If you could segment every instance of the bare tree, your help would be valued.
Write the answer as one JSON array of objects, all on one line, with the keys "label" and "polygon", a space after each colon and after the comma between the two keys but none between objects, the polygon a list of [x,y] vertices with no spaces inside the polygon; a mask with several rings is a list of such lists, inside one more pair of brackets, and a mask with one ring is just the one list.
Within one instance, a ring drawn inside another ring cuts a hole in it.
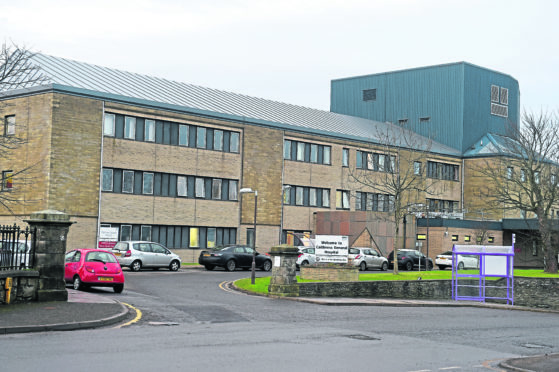
[{"label": "bare tree", "polygon": [[487,159],[483,168],[479,170],[480,175],[489,179],[488,196],[502,208],[506,210],[521,211],[525,218],[536,217],[538,222],[539,241],[544,254],[544,271],[550,273],[557,273],[558,269],[557,260],[557,220],[553,219],[553,211],[559,208],[559,121],[557,115],[543,113],[538,115],[524,113],[522,117],[522,124],[519,129],[511,125],[508,129],[509,133],[504,139],[504,154],[498,158]]},{"label": "bare tree", "polygon": [[[377,131],[378,145],[369,152],[365,153],[361,161],[361,167],[357,164],[358,169],[350,171],[349,176],[350,180],[358,184],[363,191],[371,191],[378,194],[377,199],[383,198],[383,210],[391,212],[390,221],[394,223],[394,272],[398,274],[397,251],[400,247],[400,223],[412,205],[416,204],[418,198],[431,193],[436,181],[425,177],[427,154],[431,152],[432,141],[400,126],[389,124],[386,129]],[[356,201],[368,205],[367,210],[376,208],[367,204],[375,202],[367,200],[363,201],[357,197]],[[375,170],[378,172],[371,172],[367,170]]]},{"label": "bare tree", "polygon": [[[1,46],[0,55],[0,113],[3,113],[9,105],[6,100],[1,99],[14,90],[40,84],[47,80],[41,73],[40,69],[31,63],[31,59],[35,54],[31,52],[26,48],[15,44],[8,44],[4,42]],[[16,130],[15,117],[0,115],[0,155],[0,159],[8,159],[11,153],[26,142],[25,138],[18,135],[19,131]],[[28,184],[32,182],[32,178],[30,171],[34,166],[30,166],[22,169],[15,169],[0,175],[1,186],[0,191],[9,191],[11,183],[17,180],[19,185]],[[0,205],[10,212],[12,212],[11,205],[21,202],[17,197],[8,192],[0,192]]]}]

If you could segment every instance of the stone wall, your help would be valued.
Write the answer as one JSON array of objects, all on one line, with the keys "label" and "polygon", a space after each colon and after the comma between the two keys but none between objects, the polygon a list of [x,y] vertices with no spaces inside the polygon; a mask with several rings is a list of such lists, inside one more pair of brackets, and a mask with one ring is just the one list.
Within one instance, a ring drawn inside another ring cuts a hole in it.
[{"label": "stone wall", "polygon": [[12,278],[12,287],[10,297],[10,304],[37,301],[37,296],[39,284],[39,272],[32,270],[25,270],[23,271],[4,271],[0,272],[0,304],[6,304],[6,282],[7,278]]},{"label": "stone wall", "polygon": [[302,266],[300,270],[300,278],[307,280],[322,280],[334,282],[350,282],[359,280],[359,272],[358,267],[350,266],[343,266],[337,265],[334,267],[320,265],[312,266]]},{"label": "stone wall", "polygon": [[[419,280],[417,281],[365,281],[343,282],[325,282],[299,283],[299,296],[304,297],[334,297],[391,298],[429,300],[452,300],[451,280]],[[559,296],[555,295],[559,292],[559,279],[551,278],[533,278],[515,277],[514,282],[514,305],[536,308],[542,308],[559,310]],[[503,296],[503,291],[496,293],[491,289],[487,289],[486,296]],[[500,286],[505,286],[504,278],[490,284]],[[496,302],[501,303],[505,300],[486,300],[486,302]],[[467,294],[459,292],[462,296]],[[468,295],[474,295],[473,291]]]}]

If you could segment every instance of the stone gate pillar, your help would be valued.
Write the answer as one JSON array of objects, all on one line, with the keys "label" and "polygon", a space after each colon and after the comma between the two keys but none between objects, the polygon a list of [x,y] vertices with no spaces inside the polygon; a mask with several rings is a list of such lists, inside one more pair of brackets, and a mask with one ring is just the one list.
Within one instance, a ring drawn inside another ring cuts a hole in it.
[{"label": "stone gate pillar", "polygon": [[299,296],[299,287],[296,278],[296,263],[298,256],[298,250],[295,246],[283,245],[275,246],[271,248],[270,254],[272,257],[272,274],[268,290],[270,295],[283,296],[291,296],[295,297]]},{"label": "stone gate pillar", "polygon": [[64,258],[66,251],[67,236],[71,223],[68,215],[62,212],[50,210],[31,213],[30,219],[25,221],[29,224],[30,228],[36,228],[35,247],[35,268],[39,273],[39,284],[37,301],[67,301],[68,297],[64,277]]}]

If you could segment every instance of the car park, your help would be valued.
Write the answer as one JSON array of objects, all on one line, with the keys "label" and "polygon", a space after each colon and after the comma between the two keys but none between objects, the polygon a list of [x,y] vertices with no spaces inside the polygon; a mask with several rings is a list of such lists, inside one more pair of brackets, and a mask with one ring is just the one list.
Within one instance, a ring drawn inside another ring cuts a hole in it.
[{"label": "car park", "polygon": [[388,261],[385,257],[381,256],[378,252],[372,249],[368,248],[361,248],[355,247],[349,249],[348,258],[353,265],[359,267],[360,271],[364,271],[368,269],[379,269],[383,271],[388,270]]},{"label": "car park", "polygon": [[129,269],[136,272],[144,268],[150,268],[154,270],[161,268],[167,268],[171,271],[177,271],[181,266],[181,260],[179,256],[160,244],[147,241],[120,241],[112,248],[112,252],[116,257],[121,266],[131,268]]},{"label": "car park", "polygon": [[313,247],[309,248],[303,248],[299,250],[299,253],[298,258],[296,262],[296,267],[299,268],[302,266],[305,266],[309,265],[314,264],[318,261],[316,259],[315,248]]},{"label": "car park", "polygon": [[[470,269],[475,269],[479,268],[479,257],[476,255],[457,255],[457,270]],[[453,251],[448,251],[443,253],[436,256],[435,262],[440,270],[444,270],[449,267],[452,267],[453,259]]]},{"label": "car park", "polygon": [[65,254],[65,273],[64,275],[66,283],[72,283],[74,290],[80,290],[91,286],[102,287],[112,287],[115,293],[121,293],[124,288],[125,278],[122,269],[115,256],[110,252],[99,249],[76,249]]},{"label": "car park", "polygon": [[208,270],[212,270],[216,267],[220,267],[224,268],[228,271],[233,271],[239,268],[248,269],[252,267],[253,253],[254,253],[255,267],[265,271],[270,271],[272,267],[272,262],[270,256],[253,251],[253,248],[245,245],[232,245],[234,246],[221,247],[210,250],[202,250],[198,260],[199,264],[204,266]]},{"label": "car park", "polygon": [[[404,269],[409,271],[420,268],[423,270],[427,269],[428,270],[433,270],[433,263],[432,259],[427,257],[422,253],[420,251],[408,249],[399,249],[397,257],[397,264],[399,269]],[[390,269],[394,269],[394,250],[388,255],[388,264]]]}]

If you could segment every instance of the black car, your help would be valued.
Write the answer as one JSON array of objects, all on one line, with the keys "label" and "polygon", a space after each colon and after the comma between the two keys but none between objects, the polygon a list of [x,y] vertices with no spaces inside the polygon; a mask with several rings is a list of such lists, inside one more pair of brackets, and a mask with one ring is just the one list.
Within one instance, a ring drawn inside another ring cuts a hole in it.
[{"label": "black car", "polygon": [[[229,271],[233,271],[237,268],[247,269],[252,267],[253,251],[252,247],[241,245],[236,245],[209,250],[205,250],[201,251],[198,262],[208,270],[212,270],[216,267],[222,267]],[[256,252],[255,259],[255,267],[265,271],[270,271],[272,266],[272,262],[270,257]]]},{"label": "black car", "polygon": [[[431,258],[427,258],[424,254],[416,250],[406,249],[399,249],[398,252],[398,269],[405,269],[409,271],[419,268],[421,262],[421,269],[424,270],[428,264],[428,270],[433,270],[433,262]],[[394,266],[393,261],[394,253],[393,251],[388,255],[388,260],[389,268],[393,269]]]}]

